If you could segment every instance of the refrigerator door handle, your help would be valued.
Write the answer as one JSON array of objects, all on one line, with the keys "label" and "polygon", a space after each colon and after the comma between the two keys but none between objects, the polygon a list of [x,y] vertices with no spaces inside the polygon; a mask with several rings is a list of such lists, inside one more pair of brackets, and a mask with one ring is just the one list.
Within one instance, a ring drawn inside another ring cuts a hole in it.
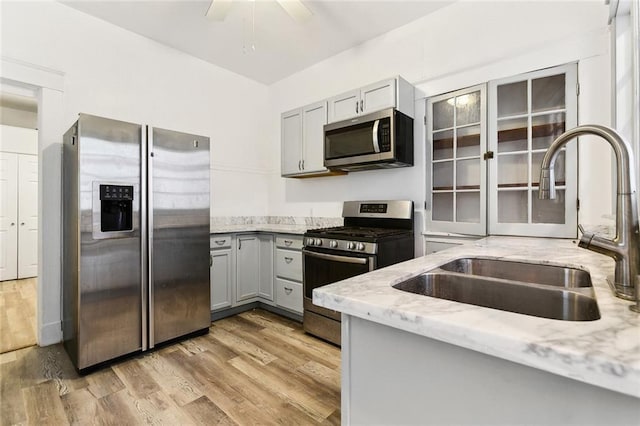
[{"label": "refrigerator door handle", "polygon": [[147,283],[148,291],[148,329],[149,349],[154,348],[155,336],[154,307],[154,282],[153,263],[154,259],[153,254],[154,230],[153,215],[153,159],[154,155],[153,150],[153,127],[147,126],[147,151],[148,155],[147,174],[147,185],[145,189],[147,193],[147,209],[148,213],[147,218],[148,242],[148,260],[147,264],[148,270],[148,279]]},{"label": "refrigerator door handle", "polygon": [[149,314],[147,310],[149,299],[149,275],[148,266],[147,227],[146,225],[148,213],[147,202],[147,178],[146,174],[147,164],[147,143],[146,126],[140,126],[141,135],[140,156],[141,160],[140,177],[140,207],[139,226],[141,238],[141,247],[140,251],[141,255],[141,297],[142,351],[149,349],[148,331],[148,324]]}]

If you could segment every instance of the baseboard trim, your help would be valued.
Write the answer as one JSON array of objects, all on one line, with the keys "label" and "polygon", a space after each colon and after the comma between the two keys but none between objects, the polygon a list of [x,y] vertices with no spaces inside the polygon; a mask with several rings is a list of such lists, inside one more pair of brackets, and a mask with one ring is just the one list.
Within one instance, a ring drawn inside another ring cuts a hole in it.
[{"label": "baseboard trim", "polygon": [[293,320],[302,323],[303,317],[302,315],[262,302],[258,301],[234,307],[225,309],[211,313],[211,320],[212,322],[248,311],[257,308],[262,309]]}]

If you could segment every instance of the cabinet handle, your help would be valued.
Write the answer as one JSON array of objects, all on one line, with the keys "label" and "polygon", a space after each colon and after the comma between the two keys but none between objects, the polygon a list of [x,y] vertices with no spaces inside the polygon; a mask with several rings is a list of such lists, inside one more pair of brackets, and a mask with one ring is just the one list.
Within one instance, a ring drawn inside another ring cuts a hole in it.
[{"label": "cabinet handle", "polygon": [[355,112],[358,113],[358,101],[356,101],[356,107]]},{"label": "cabinet handle", "polygon": [[363,100],[360,100],[360,112],[363,112]]},{"label": "cabinet handle", "polygon": [[211,268],[213,264],[212,255],[210,255],[209,263],[209,267]]},{"label": "cabinet handle", "polygon": [[291,257],[284,257],[285,261],[287,264],[292,262],[293,258]]},{"label": "cabinet handle", "polygon": [[291,293],[293,289],[288,287],[284,287],[284,289],[287,295],[291,294]]},{"label": "cabinet handle", "polygon": [[14,226],[15,226],[15,222],[13,222],[9,225]]},{"label": "cabinet handle", "polygon": [[304,170],[304,158],[302,161],[302,170]]},{"label": "cabinet handle", "polygon": [[218,245],[223,245],[226,241],[226,239],[221,239],[223,240],[215,240],[215,243]]},{"label": "cabinet handle", "polygon": [[238,240],[238,250],[242,249],[241,248],[241,241],[243,240],[239,239]]},{"label": "cabinet handle", "polygon": [[290,246],[291,245],[293,241],[291,240],[284,240],[284,244],[287,246]]},{"label": "cabinet handle", "polygon": [[26,224],[23,222],[21,222],[20,225],[23,226]]},{"label": "cabinet handle", "polygon": [[299,160],[298,165],[298,169],[301,170],[301,160]]}]

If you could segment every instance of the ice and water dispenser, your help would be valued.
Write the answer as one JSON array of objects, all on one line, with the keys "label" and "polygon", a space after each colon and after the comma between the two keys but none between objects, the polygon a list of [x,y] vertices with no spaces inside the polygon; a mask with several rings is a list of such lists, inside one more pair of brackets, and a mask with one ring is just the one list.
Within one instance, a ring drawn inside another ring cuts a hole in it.
[{"label": "ice and water dispenser", "polygon": [[[100,228],[100,233],[104,233],[125,232],[133,230],[133,216],[134,210],[133,206],[134,194],[134,185],[129,185],[99,184],[99,194],[100,214],[99,218]],[[109,234],[103,234],[104,238]]]}]

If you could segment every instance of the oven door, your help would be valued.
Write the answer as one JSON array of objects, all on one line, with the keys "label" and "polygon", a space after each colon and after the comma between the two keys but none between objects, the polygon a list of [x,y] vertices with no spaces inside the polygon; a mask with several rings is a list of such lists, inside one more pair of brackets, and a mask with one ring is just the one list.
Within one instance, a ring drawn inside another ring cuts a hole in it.
[{"label": "oven door", "polygon": [[312,295],[313,289],[374,270],[376,266],[375,256],[352,253],[344,254],[341,252],[317,249],[311,250],[307,248],[303,250],[303,277],[304,299],[304,309],[340,321],[340,313],[335,311],[314,305],[312,301]]}]

